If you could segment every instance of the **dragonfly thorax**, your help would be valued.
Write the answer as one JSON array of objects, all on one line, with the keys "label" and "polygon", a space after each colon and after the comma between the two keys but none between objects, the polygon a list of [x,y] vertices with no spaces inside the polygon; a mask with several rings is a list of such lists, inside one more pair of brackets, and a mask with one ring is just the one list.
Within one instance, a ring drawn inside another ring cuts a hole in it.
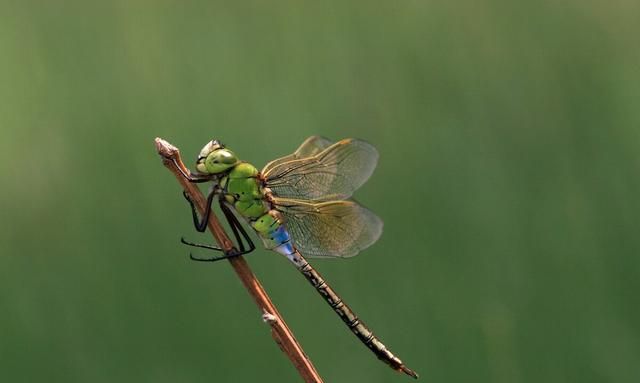
[{"label": "dragonfly thorax", "polygon": [[288,255],[292,253],[293,249],[289,243],[289,235],[285,228],[282,216],[276,210],[270,210],[270,205],[265,198],[261,180],[257,169],[249,163],[241,162],[233,167],[220,181],[220,187],[227,203],[231,204],[239,215],[246,220],[261,238],[265,247]]},{"label": "dragonfly thorax", "polygon": [[233,205],[237,212],[245,218],[251,221],[255,220],[268,212],[269,208],[265,202],[263,196],[260,179],[258,177],[258,170],[252,165],[245,162],[241,162],[232,168],[227,175],[222,178],[220,182],[220,186],[227,202]]}]

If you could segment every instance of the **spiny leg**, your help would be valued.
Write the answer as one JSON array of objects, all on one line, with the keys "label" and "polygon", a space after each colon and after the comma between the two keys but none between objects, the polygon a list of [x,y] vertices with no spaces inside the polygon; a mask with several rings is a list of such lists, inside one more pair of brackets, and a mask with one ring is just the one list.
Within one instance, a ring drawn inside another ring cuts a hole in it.
[{"label": "spiny leg", "polygon": [[[253,242],[250,237],[245,230],[242,224],[240,223],[235,215],[228,206],[223,199],[220,199],[220,207],[224,214],[235,236],[241,251],[243,254],[247,254],[255,250],[255,246]],[[245,251],[244,244],[239,235],[238,229],[246,241],[249,247],[249,249]]]},{"label": "spiny leg", "polygon": [[235,217],[228,207],[226,206],[224,201],[221,198],[219,201],[219,205],[232,231],[236,240],[238,247],[240,251],[244,252],[245,250],[244,244],[238,232],[236,225]]},{"label": "spiny leg", "polygon": [[183,191],[183,195],[188,202],[191,208],[193,221],[194,226],[198,232],[204,232],[206,229],[209,220],[213,198],[215,194],[215,190],[211,190],[207,197],[207,200],[204,214],[201,220],[198,217],[197,211],[195,205],[186,191]]},{"label": "spiny leg", "polygon": [[244,228],[234,215],[232,214],[235,225],[241,233],[245,240],[247,241],[249,248],[246,252],[246,254],[247,254],[255,250],[256,247],[248,234],[245,230]]},{"label": "spiny leg", "polygon": [[223,249],[217,246],[213,245],[198,243],[188,241],[183,237],[182,236],[180,240],[182,244],[193,247],[202,248],[210,250],[219,251],[224,251]]},{"label": "spiny leg", "polygon": [[194,247],[223,252],[224,256],[204,258],[195,257],[191,252],[189,255],[190,259],[194,261],[205,262],[213,262],[237,256],[242,255],[248,253],[248,251],[239,251],[234,247],[227,251],[224,250],[216,246],[205,244],[189,242],[181,238],[181,242],[186,245]]},{"label": "spiny leg", "polygon": [[[195,261],[209,262],[213,262],[241,255],[248,254],[255,250],[255,245],[237,218],[222,199],[220,201],[220,206],[230,227],[234,233],[240,249],[240,251],[234,247],[223,256],[210,258],[197,258],[190,254],[190,258]],[[239,231],[247,242],[250,249],[245,249],[244,244],[238,232]]]},{"label": "spiny leg", "polygon": [[[181,242],[190,246],[212,250],[223,251],[224,255],[219,257],[201,258],[195,257],[190,253],[190,259],[202,262],[213,262],[241,255],[247,254],[255,250],[255,245],[236,217],[223,200],[220,200],[220,206],[222,211],[238,242],[239,250],[234,247],[230,251],[225,251],[216,246],[189,242],[183,239],[182,237]],[[238,232],[239,231],[247,242],[250,249],[245,249],[244,244]]]},{"label": "spiny leg", "polygon": [[172,161],[176,167],[180,172],[185,179],[192,183],[203,183],[211,181],[211,178],[206,176],[193,176],[193,174],[187,174],[174,158]]},{"label": "spiny leg", "polygon": [[[206,229],[211,211],[211,207],[214,195],[215,195],[215,190],[211,190],[207,197],[206,209],[204,215],[201,220],[199,219],[195,205],[186,191],[183,191],[183,195],[188,202],[191,208],[194,227],[200,232],[204,232]],[[181,237],[181,242],[186,245],[194,247],[203,248],[211,250],[220,251],[224,251],[220,247],[212,245],[191,242]]]},{"label": "spiny leg", "polygon": [[219,257],[201,258],[193,256],[193,254],[189,254],[190,258],[192,261],[203,262],[214,262],[242,255],[241,253],[235,253],[232,251],[230,252],[229,252],[225,255]]},{"label": "spiny leg", "polygon": [[[243,235],[248,241],[253,250],[255,247],[235,216],[220,198],[219,204],[234,234],[241,252],[245,252],[245,247],[236,227],[240,227]],[[206,227],[210,213],[211,206],[214,193],[210,193],[207,199],[207,204],[210,208],[203,218],[202,222],[198,222],[199,219],[194,205],[186,192],[182,192],[184,196],[190,204],[192,211],[194,225],[198,231],[203,232]],[[186,245],[190,246],[219,251],[223,251],[220,247],[213,245],[192,242],[188,241],[183,237],[181,237],[181,242]]]},{"label": "spiny leg", "polygon": [[190,259],[194,261],[205,262],[214,262],[242,255],[247,254],[253,251],[256,248],[254,247],[248,250],[241,250],[243,251],[238,250],[234,247],[228,251],[224,251],[221,249],[206,245],[198,244],[188,244],[197,247],[204,248],[214,250],[220,250],[224,252],[224,255],[219,257],[201,258],[195,257],[190,252]]}]

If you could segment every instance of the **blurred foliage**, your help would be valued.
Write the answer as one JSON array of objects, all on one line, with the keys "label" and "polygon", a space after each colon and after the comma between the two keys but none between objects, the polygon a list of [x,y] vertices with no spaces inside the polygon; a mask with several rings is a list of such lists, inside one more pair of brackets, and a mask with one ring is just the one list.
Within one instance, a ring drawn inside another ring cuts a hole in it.
[{"label": "blurred foliage", "polygon": [[[262,2],[218,3],[199,1],[36,2],[0,0],[0,274],[0,380],[15,382],[163,382],[298,381],[297,373],[272,342],[256,309],[226,263],[205,265],[187,261],[188,250],[178,243],[179,236],[209,241],[193,231],[188,208],[173,177],[161,166],[152,142],[159,135],[179,146],[190,161],[210,138],[220,138],[243,158],[259,166],[291,151],[309,135],[364,138],[382,152],[378,170],[356,197],[386,220],[381,241],[358,257],[343,261],[317,260],[313,263],[392,350],[429,382],[640,382],[640,238],[637,234],[640,185],[640,48],[640,3],[633,1],[536,1]],[[374,359],[283,257],[261,250],[247,258],[327,382],[407,382]]]}]

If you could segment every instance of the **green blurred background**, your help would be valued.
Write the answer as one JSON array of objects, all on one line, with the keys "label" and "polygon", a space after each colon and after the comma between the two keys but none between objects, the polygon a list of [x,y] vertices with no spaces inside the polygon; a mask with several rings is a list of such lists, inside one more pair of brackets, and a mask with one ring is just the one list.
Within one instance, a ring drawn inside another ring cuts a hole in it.
[{"label": "green blurred background", "polygon": [[[295,370],[275,346],[254,305],[227,264],[196,264],[187,260],[188,249],[178,243],[179,236],[209,241],[193,231],[189,210],[172,175],[161,165],[152,141],[158,135],[179,146],[190,163],[207,140],[220,138],[244,159],[258,165],[291,152],[309,135],[366,138],[382,153],[378,169],[356,197],[385,219],[385,233],[379,242],[357,258],[314,263],[381,339],[427,382],[640,382],[640,238],[638,234],[640,155],[640,2],[554,1],[522,2],[478,0],[462,2],[435,1],[367,2],[243,2],[239,4],[173,1],[55,2],[1,1],[0,11],[0,380],[10,382],[164,382],[299,381]],[[261,250],[247,258],[327,382],[409,382],[380,363],[365,349],[283,257]]]}]

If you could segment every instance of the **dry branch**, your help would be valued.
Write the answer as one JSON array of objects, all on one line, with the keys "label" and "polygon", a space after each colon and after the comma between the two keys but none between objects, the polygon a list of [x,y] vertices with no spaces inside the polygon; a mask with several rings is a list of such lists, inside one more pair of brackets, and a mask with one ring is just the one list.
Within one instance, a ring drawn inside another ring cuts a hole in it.
[{"label": "dry branch", "polygon": [[[312,363],[299,344],[260,283],[242,256],[238,256],[227,259],[258,307],[259,311],[263,314],[263,320],[270,325],[272,337],[294,365],[305,382],[323,382]],[[155,142],[157,150],[163,160],[163,164],[174,174],[180,184],[189,195],[202,216],[207,208],[206,200],[198,187],[186,179],[182,174],[191,174],[183,163],[178,149],[166,141],[156,137]],[[208,223],[208,227],[216,241],[223,250],[231,250],[234,245],[212,212]]]}]

